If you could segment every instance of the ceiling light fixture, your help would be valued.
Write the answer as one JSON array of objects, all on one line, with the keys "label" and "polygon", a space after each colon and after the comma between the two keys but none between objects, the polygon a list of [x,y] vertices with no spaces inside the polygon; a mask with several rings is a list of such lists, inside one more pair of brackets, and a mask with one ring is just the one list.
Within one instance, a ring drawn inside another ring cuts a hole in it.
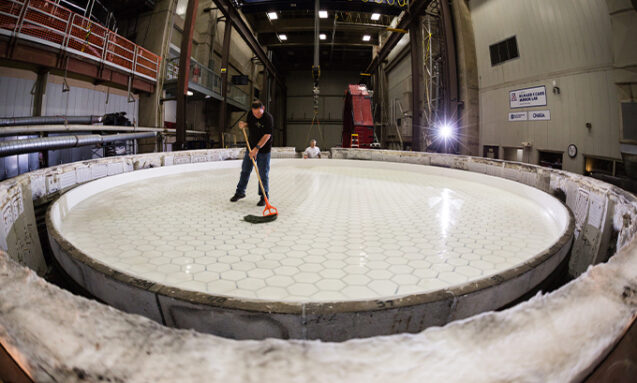
[{"label": "ceiling light fixture", "polygon": [[319,36],[320,40],[326,40],[326,34],[320,34]]},{"label": "ceiling light fixture", "polygon": [[379,20],[381,15],[378,13],[373,13],[371,16],[371,20],[376,21],[378,21]]},{"label": "ceiling light fixture", "polygon": [[371,36],[369,35],[364,35],[362,39],[364,41],[369,41],[371,40]]},{"label": "ceiling light fixture", "polygon": [[193,96],[194,94],[192,91],[188,90],[187,92],[187,96]]},{"label": "ceiling light fixture", "polygon": [[278,14],[275,12],[268,12],[267,15],[270,20],[274,20],[278,19]]},{"label": "ceiling light fixture", "polygon": [[328,18],[328,12],[325,10],[320,10],[319,13],[319,17],[324,19],[327,18]]},{"label": "ceiling light fixture", "polygon": [[287,40],[287,35],[285,34],[279,34],[278,36],[280,40],[285,41]]}]

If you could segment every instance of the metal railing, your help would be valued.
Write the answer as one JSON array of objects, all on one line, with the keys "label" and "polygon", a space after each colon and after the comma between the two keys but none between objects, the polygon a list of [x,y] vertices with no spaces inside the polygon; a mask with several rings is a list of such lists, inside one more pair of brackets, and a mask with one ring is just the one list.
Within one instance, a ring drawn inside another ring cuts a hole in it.
[{"label": "metal railing", "polygon": [[[197,61],[191,57],[190,68],[189,82],[198,84],[218,94],[221,94],[221,77],[213,72],[212,70]],[[175,57],[167,60],[166,65],[166,80],[177,80],[179,72],[179,57]]]},{"label": "metal railing", "polygon": [[[209,68],[200,63],[191,57],[189,82],[197,84],[221,96],[222,92],[222,85],[221,76],[215,73]],[[248,104],[249,94],[235,85],[229,84],[229,90],[228,97],[233,100],[244,106]],[[177,80],[179,72],[179,57],[177,57],[166,60],[166,80]]]},{"label": "metal railing", "polygon": [[49,46],[117,68],[156,82],[159,70],[160,57],[87,18],[51,1],[45,0],[1,0],[0,5],[0,34],[14,38],[27,40]]}]

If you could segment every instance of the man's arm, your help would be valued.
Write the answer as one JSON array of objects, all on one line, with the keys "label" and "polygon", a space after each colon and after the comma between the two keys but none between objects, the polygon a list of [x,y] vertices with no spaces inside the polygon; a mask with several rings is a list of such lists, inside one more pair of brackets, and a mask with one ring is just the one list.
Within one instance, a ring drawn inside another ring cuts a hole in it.
[{"label": "man's arm", "polygon": [[259,148],[263,147],[268,141],[270,139],[271,135],[272,134],[264,134],[255,147],[251,149],[250,156],[251,157],[255,159],[259,151]]},{"label": "man's arm", "polygon": [[271,134],[264,134],[257,144],[259,147],[263,147],[268,141],[271,137]]}]

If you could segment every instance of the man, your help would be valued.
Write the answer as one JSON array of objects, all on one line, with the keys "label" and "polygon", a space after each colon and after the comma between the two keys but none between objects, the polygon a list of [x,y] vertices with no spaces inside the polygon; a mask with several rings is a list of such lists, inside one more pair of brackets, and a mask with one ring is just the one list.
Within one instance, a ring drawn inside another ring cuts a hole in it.
[{"label": "man", "polygon": [[310,158],[321,158],[321,154],[320,149],[316,144],[316,140],[312,139],[310,142],[310,146],[306,148],[303,154],[303,158],[305,159]]},{"label": "man", "polygon": [[[265,110],[263,103],[256,99],[251,106],[251,113],[248,113],[247,122],[239,121],[239,128],[243,129],[248,128],[248,140],[251,148],[251,152],[246,151],[242,164],[240,179],[237,186],[235,194],[229,201],[234,202],[245,197],[246,189],[253,166],[251,158],[256,160],[259,174],[261,178],[266,195],[269,199],[269,180],[268,176],[270,167],[271,138],[274,124],[273,116]],[[260,200],[256,206],[265,206],[265,201],[260,187],[257,185]]]}]

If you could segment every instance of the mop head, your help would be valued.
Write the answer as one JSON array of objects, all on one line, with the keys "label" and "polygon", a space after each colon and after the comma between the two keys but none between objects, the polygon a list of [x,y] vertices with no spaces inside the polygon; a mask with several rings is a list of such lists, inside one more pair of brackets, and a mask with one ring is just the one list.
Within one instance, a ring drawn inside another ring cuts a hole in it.
[{"label": "mop head", "polygon": [[244,220],[250,223],[257,224],[262,223],[266,223],[271,222],[277,219],[278,215],[279,214],[271,214],[273,215],[262,216],[248,215],[244,217]]}]

